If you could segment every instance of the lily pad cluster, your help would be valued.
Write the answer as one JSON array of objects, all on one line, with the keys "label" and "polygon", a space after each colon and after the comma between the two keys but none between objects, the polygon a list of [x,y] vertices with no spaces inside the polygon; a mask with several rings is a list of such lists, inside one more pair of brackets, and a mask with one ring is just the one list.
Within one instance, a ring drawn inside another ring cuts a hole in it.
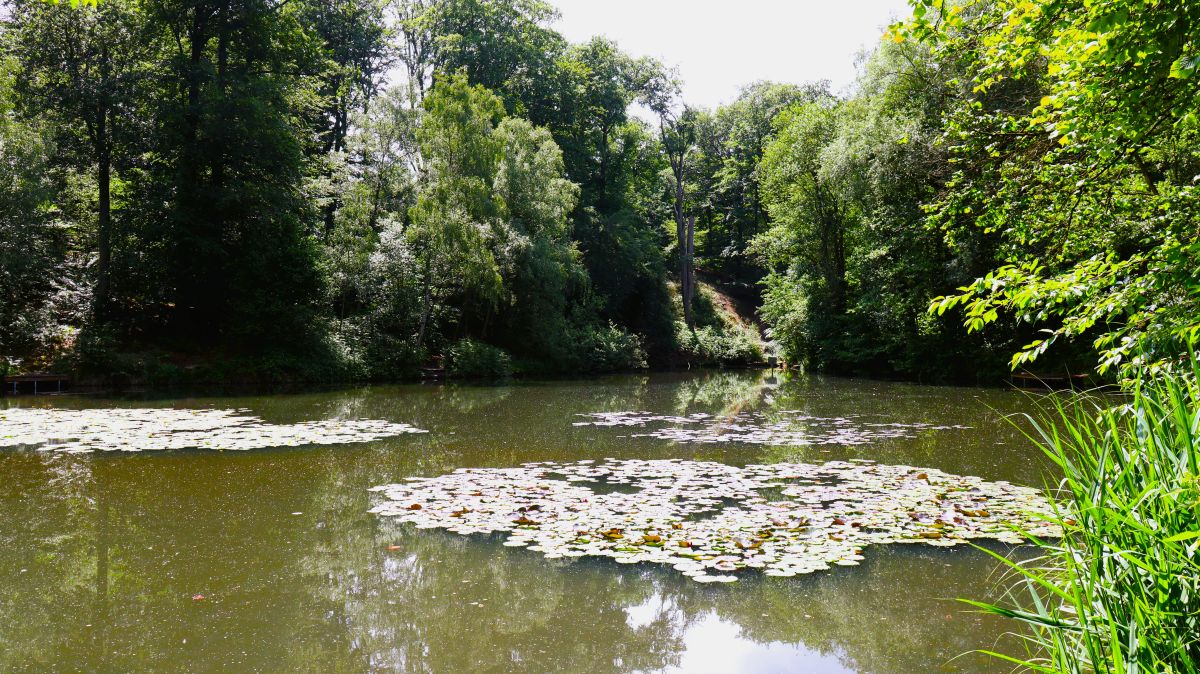
[{"label": "lily pad cluster", "polygon": [[791,576],[858,564],[869,545],[899,543],[952,546],[976,539],[993,539],[1018,545],[1029,535],[1054,538],[1062,534],[1048,519],[1053,506],[1035,489],[928,469],[865,462],[786,463],[738,467],[720,463],[679,460],[606,460],[601,462],[529,463],[513,468],[460,469],[450,474],[375,487],[385,499],[371,511],[422,528],[440,528],[464,535],[506,533],[505,546],[526,547],[549,558],[608,557],[620,563],[648,562],[668,565],[699,582],[732,582],[746,569],[757,569],[770,576]]},{"label": "lily pad cluster", "polygon": [[660,425],[645,433],[635,433],[630,437],[646,437],[692,443],[739,443],[782,446],[836,445],[860,445],[881,439],[914,438],[919,431],[965,429],[970,426],[918,423],[897,423],[869,422],[870,417],[859,415],[844,417],[820,417],[793,410],[771,412],[771,416],[756,412],[716,416],[704,413],[696,413],[685,416],[661,415],[645,412],[608,412],[577,415],[591,420],[575,422],[574,426],[623,427],[645,428]]},{"label": "lily pad cluster", "polygon": [[136,409],[126,408],[104,409],[13,408],[0,410],[0,447],[34,446],[43,451],[82,453],[97,451],[137,451],[201,448],[237,450],[290,446],[340,444],[372,441],[403,434],[426,432],[407,424],[365,419],[327,420],[288,424],[272,424],[243,410],[150,408]]}]

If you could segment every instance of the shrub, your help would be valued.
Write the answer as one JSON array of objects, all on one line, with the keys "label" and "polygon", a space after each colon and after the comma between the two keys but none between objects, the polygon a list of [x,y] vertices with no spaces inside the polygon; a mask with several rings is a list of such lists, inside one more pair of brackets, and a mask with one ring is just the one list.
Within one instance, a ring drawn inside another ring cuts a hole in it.
[{"label": "shrub", "polygon": [[592,372],[608,372],[641,369],[647,367],[647,357],[639,337],[624,330],[614,324],[610,323],[603,326],[586,326],[575,329],[572,334],[578,346],[577,351],[582,360],[577,369]]},{"label": "shrub", "polygon": [[450,345],[445,352],[447,374],[456,377],[503,378],[511,376],[513,372],[512,361],[509,355],[503,350],[488,344],[469,339],[462,339]]},{"label": "shrub", "polygon": [[733,324],[720,328],[712,326],[699,327],[690,331],[683,322],[678,322],[677,327],[680,354],[691,364],[700,365],[747,365],[762,362],[764,358],[761,341],[756,330],[751,327]]}]

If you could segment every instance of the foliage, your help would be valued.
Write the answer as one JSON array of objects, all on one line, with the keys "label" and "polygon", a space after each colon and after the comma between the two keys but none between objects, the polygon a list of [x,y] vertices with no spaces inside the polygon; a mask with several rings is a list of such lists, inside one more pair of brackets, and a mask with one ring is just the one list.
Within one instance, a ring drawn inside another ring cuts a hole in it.
[{"label": "foliage", "polygon": [[513,371],[511,358],[506,352],[496,347],[469,339],[464,339],[453,343],[446,349],[446,370],[449,375],[457,377],[501,378],[510,377]]},{"label": "foliage", "polygon": [[54,147],[41,125],[18,118],[15,108],[14,87],[17,65],[12,58],[0,59],[0,344],[4,345],[0,363],[27,369],[44,369],[71,346],[78,325],[89,302],[90,286],[87,282],[86,260],[73,253],[77,232],[68,216],[52,206],[50,200],[56,186],[48,167]]},{"label": "foliage", "polygon": [[695,324],[690,328],[683,322],[676,322],[676,337],[679,356],[689,366],[749,366],[764,362],[764,345],[757,329],[753,325],[742,323],[738,316],[729,313],[719,307],[710,287],[702,286],[695,300]]},{"label": "foliage", "polygon": [[576,371],[597,372],[624,371],[642,369],[647,366],[647,357],[639,337],[610,323],[602,326],[586,326],[576,329],[572,336],[579,346],[578,351],[584,360],[576,365]]},{"label": "foliage", "polygon": [[693,181],[696,206],[699,211],[698,253],[703,256],[702,264],[710,270],[727,271],[752,281],[757,279],[756,261],[747,252],[748,243],[766,228],[769,218],[762,194],[761,165],[766,149],[774,134],[777,117],[793,105],[830,99],[827,83],[816,83],[804,86],[769,82],[757,82],[744,87],[735,101],[714,111],[701,113],[697,121],[697,152]]},{"label": "foliage", "polygon": [[1184,3],[1146,5],[1125,0],[943,3],[939,0],[914,1],[914,20],[893,28],[895,38],[925,40],[943,57],[951,53],[969,65],[969,90],[948,116],[945,137],[957,169],[944,192],[931,206],[931,222],[954,236],[972,227],[999,234],[1003,241],[999,268],[934,303],[936,312],[963,305],[967,327],[976,332],[1007,314],[1043,328],[1043,335],[1016,352],[1013,366],[1035,361],[1055,343],[1085,337],[1100,354],[1099,369],[1133,373],[1144,365],[1166,369],[1200,327],[1200,288],[1194,275],[1200,261],[1196,234],[1197,104],[1200,100],[1200,79],[1195,76],[1200,8]]},{"label": "foliage", "polygon": [[[1019,573],[1021,593],[1004,606],[970,602],[988,611],[1024,622],[1033,631],[1026,638],[1031,655],[1021,664],[1035,671],[1073,673],[1159,672],[1181,674],[1196,672],[1200,666],[1200,610],[1196,604],[1200,586],[1200,566],[1196,554],[1200,544],[1200,395],[1195,360],[1191,377],[1171,374],[1145,378],[1131,390],[1128,399],[1115,404],[1086,397],[1056,403],[1038,423],[1032,437],[1063,473],[1059,487],[1067,502],[1055,519],[1066,532],[1060,541],[1040,541],[1044,556],[1027,563],[1005,561]],[[998,656],[1017,663],[1012,656]]]},{"label": "foliage", "polygon": [[[685,103],[674,71],[653,59],[632,57],[604,37],[573,45],[551,27],[556,11],[541,0],[304,0],[278,5],[259,0],[167,0],[72,9],[34,0],[15,0],[4,20],[5,51],[14,58],[10,120],[46,143],[36,209],[13,205],[13,217],[45,236],[21,277],[64,279],[57,309],[21,309],[30,323],[5,356],[26,359],[38,340],[70,350],[76,332],[96,331],[83,362],[104,363],[97,349],[160,353],[180,361],[295,357],[323,372],[381,378],[407,375],[464,337],[505,348],[531,372],[669,365],[684,347],[690,361],[750,361],[749,341],[719,325],[700,336],[676,331],[676,305],[701,330],[704,298],[691,302],[693,266],[747,288],[764,280],[763,314],[789,359],[841,372],[958,379],[997,372],[998,355],[1030,340],[1033,329],[995,306],[951,297],[941,308],[967,303],[967,319],[993,325],[964,339],[925,312],[930,299],[981,278],[996,289],[1026,287],[1022,307],[1070,332],[1161,343],[1165,355],[1193,310],[1184,189],[1190,133],[1152,129],[1141,164],[1122,177],[1154,176],[1158,197],[1125,198],[1117,213],[1148,213],[1173,198],[1168,227],[1121,225],[1122,231],[1169,232],[1180,245],[1138,247],[1093,225],[1065,257],[1049,259],[1031,214],[1050,203],[1035,190],[1001,192],[1000,167],[1030,154],[976,152],[991,121],[1028,114],[1086,119],[1091,109],[1053,87],[1037,58],[1007,70],[996,44],[1062,27],[1050,18],[1029,29],[989,23],[1002,9],[969,3],[945,15],[928,7],[899,42],[887,42],[865,57],[851,95],[835,97],[827,84],[752,83],[730,104],[708,112]],[[968,180],[1021,209],[973,205],[980,219],[942,217]],[[649,106],[662,123],[650,125],[629,113],[638,101]],[[1181,60],[1174,79],[1190,92],[1188,64]],[[385,91],[384,75],[396,65],[404,79]],[[1106,258],[1080,253],[1095,241],[1107,246]],[[1022,228],[996,225],[1006,209]],[[1161,20],[1131,21],[1154,34]],[[675,275],[683,292],[673,299],[667,281]],[[1069,150],[1055,150],[1054,167],[1070,160]],[[1034,175],[1014,164],[1006,176]],[[1117,327],[1113,310],[1133,317]]]},{"label": "foliage", "polygon": [[923,44],[909,41],[883,43],[863,60],[854,92],[842,100],[812,89],[807,98],[774,116],[775,133],[768,139],[755,175],[770,222],[747,249],[766,266],[762,314],[787,361],[842,373],[973,381],[999,378],[1003,373],[1003,355],[1015,349],[1018,330],[1006,320],[983,335],[960,336],[958,329],[926,315],[929,301],[949,288],[968,282],[990,269],[997,257],[995,236],[979,230],[967,231],[952,241],[928,226],[924,205],[939,195],[947,177],[946,153],[940,142],[943,114],[961,94],[955,80],[964,65],[950,54],[940,56]]},{"label": "foliage", "polygon": [[718,365],[747,366],[763,362],[762,346],[756,331],[742,326],[732,326],[723,330],[713,326],[703,326],[690,330],[683,322],[677,324],[680,344],[679,348],[681,355],[689,365]]},{"label": "foliage", "polygon": [[[76,364],[134,372],[161,358],[222,369],[221,361],[287,358],[352,377],[401,377],[464,336],[507,348],[539,370],[628,368],[666,357],[674,340],[660,223],[665,212],[659,141],[627,109],[665,68],[649,59],[633,59],[602,38],[574,47],[548,26],[555,11],[536,0],[408,0],[391,5],[370,0],[306,0],[278,5],[258,0],[158,0],[73,9],[33,0],[15,0],[4,20],[4,48],[14,58],[6,118],[55,149],[23,164],[43,172],[20,191],[31,200],[5,212],[22,225],[4,234],[41,237],[18,245],[46,252],[9,265],[30,287],[21,297],[22,336],[5,338],[4,356],[25,359],[54,333],[65,348],[84,329]],[[58,279],[73,310],[46,309],[46,283],[34,279]],[[408,79],[384,91],[383,76],[397,62]]]}]

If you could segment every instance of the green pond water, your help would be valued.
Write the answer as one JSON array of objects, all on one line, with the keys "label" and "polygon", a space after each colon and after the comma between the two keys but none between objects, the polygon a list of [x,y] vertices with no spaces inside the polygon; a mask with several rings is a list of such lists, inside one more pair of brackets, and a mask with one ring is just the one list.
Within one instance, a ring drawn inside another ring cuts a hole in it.
[{"label": "green pond water", "polygon": [[[1001,416],[1034,407],[1028,395],[1008,391],[934,387],[758,372],[707,372],[516,384],[511,386],[405,385],[288,394],[106,399],[81,396],[0,399],[0,407],[155,407],[243,409],[277,424],[344,418],[371,418],[411,424],[430,432],[359,444],[226,452],[203,450],[78,454],[0,448],[0,671],[379,672],[1006,672],[1009,668],[970,650],[1014,646],[1008,623],[976,614],[953,598],[996,598],[1006,582],[994,561],[979,550],[908,545],[871,546],[862,565],[787,579],[750,574],[729,585],[700,585],[663,566],[618,564],[606,559],[545,559],[535,551],[501,546],[502,539],[412,528],[369,513],[380,498],[369,487],[471,467],[507,467],[530,461],[679,458],[735,464],[870,459],[1041,487],[1048,466]],[[711,414],[717,420],[786,411],[790,430],[804,432],[803,416],[849,420],[834,444],[799,446],[629,437],[647,428],[574,426],[587,413],[639,411],[662,415]],[[860,437],[855,431],[892,423],[960,428],[907,427],[898,437]],[[989,543],[991,549],[1021,555],[1029,549]]]}]

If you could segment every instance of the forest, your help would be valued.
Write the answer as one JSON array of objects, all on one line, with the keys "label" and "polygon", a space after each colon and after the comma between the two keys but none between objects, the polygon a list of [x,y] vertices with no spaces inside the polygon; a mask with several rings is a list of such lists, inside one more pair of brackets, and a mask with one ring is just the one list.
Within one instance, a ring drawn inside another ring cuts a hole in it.
[{"label": "forest", "polygon": [[1200,9],[1184,3],[1141,13],[1128,0],[1091,3],[916,0],[912,15],[861,56],[856,83],[843,93],[824,83],[748,82],[735,101],[712,110],[688,105],[671,65],[628,54],[604,36],[574,45],[553,29],[556,10],[538,0],[105,0],[92,5],[8,0],[0,33],[0,349],[10,373],[58,370],[149,379],[380,380],[408,378],[425,366],[465,375],[576,373],[758,363],[773,357],[814,371],[941,382],[996,383],[1012,370],[1096,372],[1110,380],[1177,365],[1200,327],[1200,259],[1195,182],[1200,172],[1196,34]]}]

